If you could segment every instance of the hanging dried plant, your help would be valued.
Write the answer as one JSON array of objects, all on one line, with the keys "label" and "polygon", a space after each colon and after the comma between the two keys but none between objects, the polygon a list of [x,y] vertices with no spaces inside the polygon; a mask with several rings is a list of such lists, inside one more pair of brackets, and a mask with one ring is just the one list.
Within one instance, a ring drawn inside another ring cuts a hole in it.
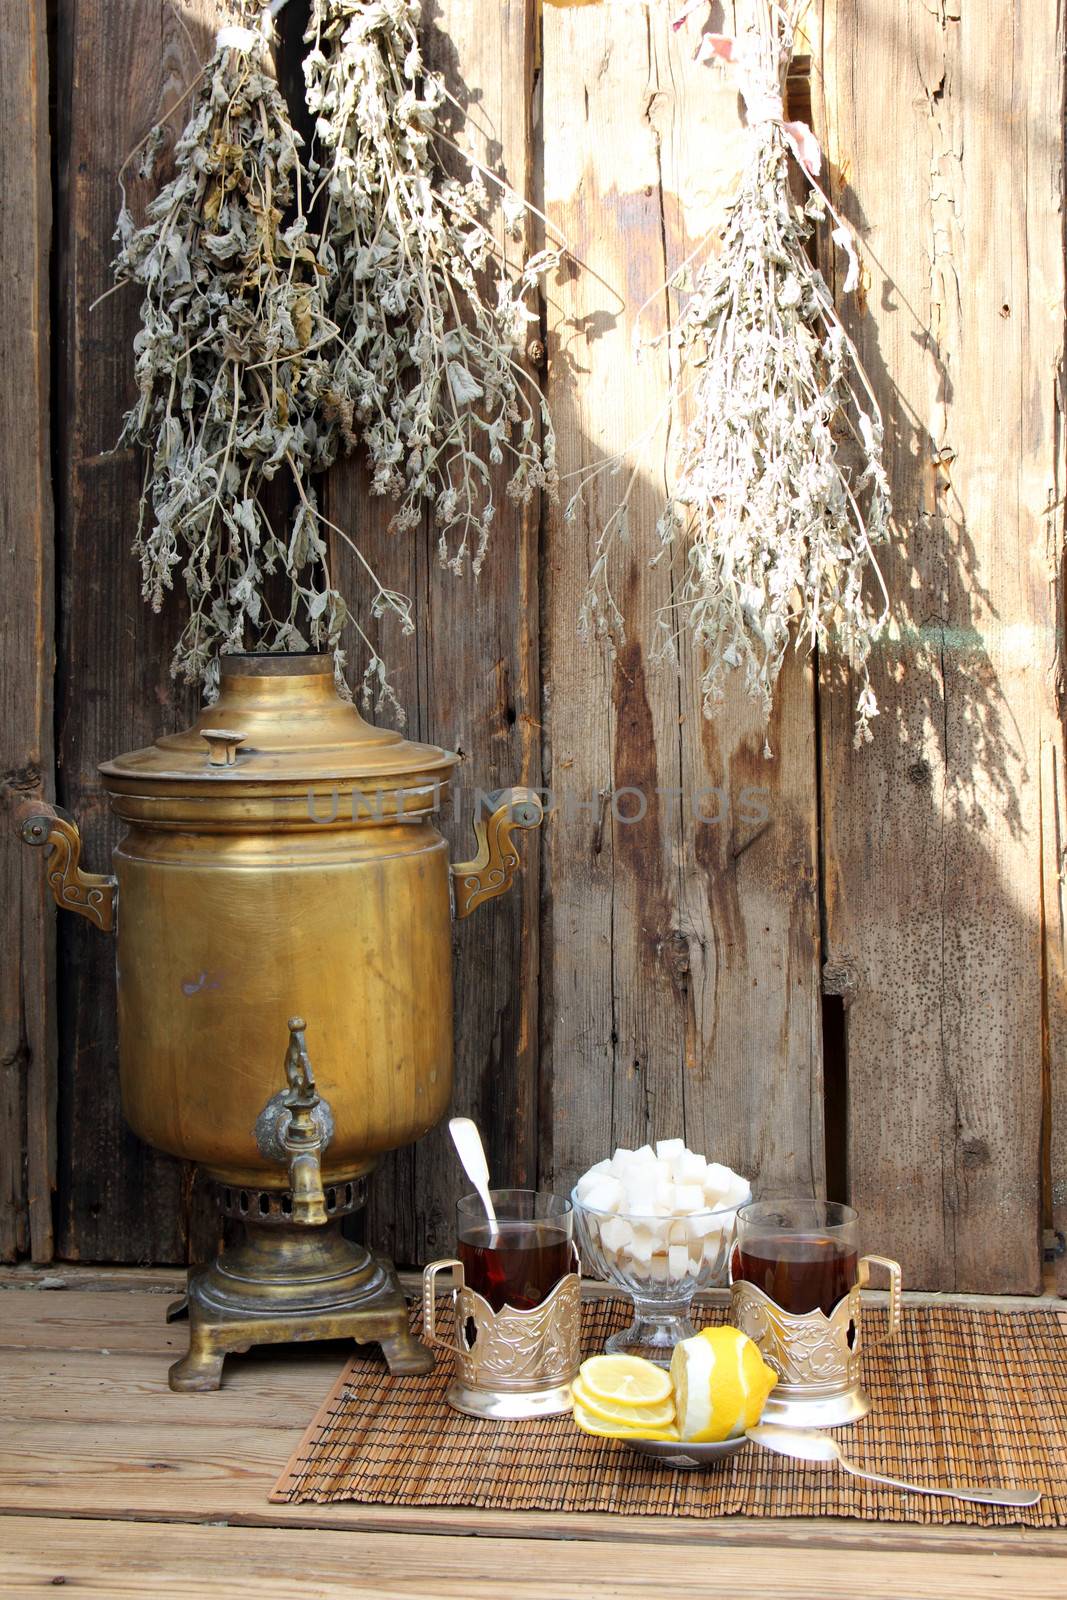
[{"label": "hanging dried plant", "polygon": [[[512,269],[492,233],[489,184],[500,192],[508,234],[521,239],[529,206],[447,137],[440,116],[449,96],[440,75],[426,70],[419,47],[419,0],[312,0],[305,65],[308,104],[315,117],[325,215],[320,253],[340,334],[323,403],[332,446],[366,445],[372,470],[371,490],[398,502],[391,528],[401,532],[418,526],[425,505],[431,506],[442,561],[459,573],[469,560],[476,575],[482,564],[496,512],[490,467],[509,462],[508,497],[524,505],[537,490],[556,491],[555,442],[544,398],[517,359],[529,325],[539,319],[532,303],[539,277],[559,259],[559,250],[544,251]],[[465,182],[445,174],[444,151],[463,158]],[[486,300],[481,284],[488,267],[496,271],[497,301]]]},{"label": "hanging dried plant", "polygon": [[[214,55],[193,87],[191,117],[175,148],[177,173],[149,205],[144,225],[138,228],[122,197],[115,276],[142,288],[141,329],[135,342],[138,401],[126,418],[122,442],[137,442],[148,450],[136,550],[141,560],[144,596],[157,612],[179,569],[191,610],[174,655],[171,671],[214,692],[220,653],[256,646],[274,650],[333,649],[339,673],[345,659],[339,643],[348,608],[330,579],[327,544],[310,477],[328,461],[329,446],[317,419],[331,370],[325,349],[337,331],[327,312],[326,283],[305,214],[298,138],[272,72],[267,0],[246,0],[240,15],[257,25],[223,28]],[[296,492],[292,524],[282,531],[272,526],[263,502],[262,489],[281,473]],[[407,601],[379,584],[368,567],[375,614],[391,609],[411,628]],[[388,694],[382,664],[373,650],[364,685]],[[138,152],[147,178],[162,138],[154,129]],[[267,599],[272,574],[282,574],[282,605],[274,612]]]},{"label": "hanging dried plant", "polygon": [[[753,153],[727,217],[720,253],[703,265],[690,286],[680,273],[672,287],[692,289],[675,331],[679,378],[670,398],[673,409],[690,390],[692,409],[678,468],[658,530],[664,548],[683,551],[685,576],[658,621],[659,655],[676,660],[678,636],[685,626],[700,657],[704,711],[709,717],[723,700],[727,674],[738,669],[766,720],[789,641],[844,650],[858,678],[856,744],[869,740],[877,705],[868,674],[869,654],[887,619],[887,599],[871,546],[887,536],[891,502],[882,457],[882,421],[875,397],[822,278],[805,251],[813,222],[833,213],[833,239],[849,258],[845,292],[858,283],[858,262],[851,233],[816,184],[820,151],[808,128],[784,120],[782,95],[799,7],[756,0],[756,24],[742,40],[705,34],[700,54],[735,63],[752,133]],[[582,615],[583,628],[617,637],[623,622],[610,589],[609,557],[615,539],[627,531],[625,497],[602,533]],[[794,200],[788,176],[792,153],[812,188],[806,206]],[[882,587],[883,605],[875,611],[864,593],[868,574]]]}]

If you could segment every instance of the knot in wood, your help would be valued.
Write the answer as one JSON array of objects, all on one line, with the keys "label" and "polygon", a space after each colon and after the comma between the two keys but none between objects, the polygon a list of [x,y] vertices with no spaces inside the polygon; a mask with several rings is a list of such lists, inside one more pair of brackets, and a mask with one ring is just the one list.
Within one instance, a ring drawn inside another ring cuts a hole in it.
[{"label": "knot in wood", "polygon": [[664,941],[663,952],[665,963],[672,977],[677,981],[683,980],[690,973],[690,944],[687,935],[679,929],[673,929]]},{"label": "knot in wood", "polygon": [[859,974],[855,963],[846,957],[836,961],[829,961],[824,964],[822,974],[822,988],[824,996],[840,997],[847,1008],[859,988]]}]

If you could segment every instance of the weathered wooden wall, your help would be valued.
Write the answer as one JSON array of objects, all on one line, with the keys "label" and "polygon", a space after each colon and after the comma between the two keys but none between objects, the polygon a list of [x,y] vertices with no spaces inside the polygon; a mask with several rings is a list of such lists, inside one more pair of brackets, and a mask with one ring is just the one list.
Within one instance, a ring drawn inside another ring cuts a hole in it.
[{"label": "weathered wooden wall", "polygon": [[[194,704],[168,677],[175,611],[154,618],[140,599],[140,574],[130,552],[143,467],[134,450],[114,451],[131,392],[130,346],[138,325],[138,296],[122,290],[94,304],[110,288],[117,173],[134,146],[180,96],[211,49],[221,10],[212,0],[174,5],[168,0],[80,0],[59,7],[56,40],[56,129],[59,182],[56,204],[55,426],[57,515],[56,716],[57,797],[80,824],[88,870],[104,870],[120,832],[99,787],[96,768],[107,752],[137,747],[188,722]],[[59,1163],[56,1202],[58,1255],[83,1260],[183,1260],[187,1252],[192,1175],[135,1140],[121,1118],[117,1066],[113,946],[79,916],[59,919],[60,1028]],[[150,190],[132,171],[126,174],[134,206],[142,205]]]},{"label": "weathered wooden wall", "polygon": [[883,707],[875,761],[851,750],[850,685],[827,667],[820,690],[827,952],[848,1000],[850,1190],[875,1236],[923,1282],[965,1288],[1038,1288],[1043,1067],[1063,1078],[1063,1034],[1048,1031],[1062,1004],[1062,977],[1042,960],[1042,917],[1063,873],[1062,730],[1056,701],[1061,664],[1063,259],[1062,212],[1063,15],[1056,6],[1010,4],[865,0],[824,5],[821,98],[835,197],[866,245],[865,295],[847,310],[850,328],[880,391],[901,537],[885,563],[896,620],[874,680]]},{"label": "weathered wooden wall", "polygon": [[[764,732],[738,693],[714,723],[703,719],[688,660],[680,682],[648,660],[655,616],[679,575],[665,564],[648,570],[670,444],[661,428],[641,460],[631,543],[613,574],[613,588],[630,622],[616,661],[577,640],[575,621],[595,542],[619,491],[620,479],[601,476],[570,527],[557,506],[546,519],[542,670],[545,683],[546,783],[558,799],[559,814],[546,834],[544,1067],[549,1088],[545,1176],[569,1188],[595,1151],[639,1144],[671,1127],[775,1189],[819,1190],[824,1179],[816,877],[815,703],[809,670],[790,662],[770,735],[778,760],[763,760]],[[633,363],[632,312],[651,300],[646,330],[658,334],[670,313],[659,289],[721,215],[745,154],[734,87],[691,60],[694,37],[671,36],[671,9],[598,6],[544,10],[542,135],[545,205],[583,267],[550,287],[548,396],[559,433],[563,483],[657,427],[668,383],[664,347]]]},{"label": "weathered wooden wall", "polygon": [[[702,718],[689,662],[678,679],[650,663],[651,622],[675,575],[646,561],[673,440],[655,431],[668,377],[665,350],[633,360],[632,310],[650,297],[650,332],[677,312],[658,289],[721,212],[745,151],[733,86],[690,58],[699,20],[673,35],[670,6],[440,0],[427,8],[426,45],[514,185],[536,195],[577,258],[547,286],[543,351],[530,347],[556,417],[564,475],[612,457],[648,428],[655,437],[640,461],[632,540],[614,570],[630,633],[615,662],[577,641],[576,615],[592,548],[620,480],[602,478],[572,526],[557,507],[501,511],[494,550],[476,589],[439,572],[428,537],[393,541],[357,463],[331,476],[327,510],[419,604],[418,643],[384,639],[415,735],[461,749],[467,760],[448,836],[465,851],[475,788],[542,782],[556,803],[518,892],[456,930],[457,1108],[480,1119],[500,1180],[565,1185],[614,1145],[675,1133],[754,1174],[765,1189],[849,1192],[865,1214],[867,1244],[900,1256],[910,1281],[930,1287],[1032,1291],[1040,1283],[1043,1151],[1058,1228],[1067,1229],[1067,1121],[1062,717],[1062,20],[1053,4],[958,5],[907,0],[823,0],[812,29],[814,118],[830,157],[829,186],[864,242],[865,283],[846,313],[885,410],[899,528],[886,564],[897,626],[876,667],[882,713],[874,746],[852,751],[852,688],[836,663],[789,662],[771,730],[774,760],[740,695],[710,724]],[[4,780],[11,797],[52,788],[83,825],[89,866],[103,866],[116,834],[96,784],[97,761],[189,716],[166,673],[173,619],[147,615],[128,555],[140,469],[132,454],[109,455],[129,393],[136,297],[106,290],[118,166],[207,55],[224,0],[79,0],[56,15],[53,382],[48,409],[48,183],[43,0],[20,0],[0,21],[0,168],[5,218],[0,327],[10,381],[0,395],[4,581],[12,616],[4,635]],[[110,947],[77,918],[61,927],[56,1001],[38,862],[3,844],[6,965],[0,1088],[0,1256],[177,1261],[203,1250],[214,1229],[188,1173],[124,1131],[118,1101]],[[457,1175],[440,1130],[384,1164],[375,1181],[369,1232],[405,1261],[448,1247]],[[48,415],[58,528],[50,523]],[[58,1076],[48,1037],[59,1020]]]},{"label": "weathered wooden wall", "polygon": [[[495,493],[500,527],[476,587],[441,569],[427,528],[414,544],[400,544],[385,532],[389,510],[366,496],[363,469],[349,462],[333,473],[327,496],[332,521],[357,529],[378,573],[417,600],[420,637],[412,650],[395,629],[381,644],[389,660],[398,664],[397,683],[413,736],[462,752],[464,759],[445,829],[455,858],[470,857],[473,841],[471,822],[476,793],[519,783],[541,784],[540,687],[538,664],[538,507],[520,513],[505,498],[506,468],[496,471]],[[455,928],[456,1018],[455,1106],[485,1127],[492,1171],[516,1185],[536,1184],[538,1162],[538,985],[539,861],[537,841],[524,844],[522,885]],[[473,142],[521,192],[533,186],[531,89],[534,71],[536,8],[532,0],[497,0],[489,7],[469,2],[430,8],[424,44],[427,60],[444,73],[456,99],[472,105]],[[373,1183],[368,1225],[372,1235],[401,1260],[422,1261],[453,1249],[456,1158],[445,1129],[441,1126],[418,1144],[384,1161]]]},{"label": "weathered wooden wall", "polygon": [[44,3],[0,10],[0,214],[4,221],[4,259],[0,279],[0,347],[4,377],[0,385],[0,591],[5,598],[3,665],[0,675],[0,784],[5,802],[0,851],[0,1003],[0,1260],[31,1249],[36,1258],[48,1260],[53,1248],[51,1193],[55,1179],[56,1073],[53,919],[39,871],[9,825],[21,803],[54,797],[52,709],[54,529],[49,448],[49,251],[51,224],[48,118],[48,66]]}]

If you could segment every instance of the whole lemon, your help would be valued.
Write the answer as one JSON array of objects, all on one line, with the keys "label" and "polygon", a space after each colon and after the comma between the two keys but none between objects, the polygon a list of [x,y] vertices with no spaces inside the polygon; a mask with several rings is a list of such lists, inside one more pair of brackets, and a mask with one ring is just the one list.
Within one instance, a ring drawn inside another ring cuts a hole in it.
[{"label": "whole lemon", "polygon": [[716,1442],[740,1436],[760,1419],[767,1398],[777,1381],[777,1374],[765,1363],[756,1344],[744,1334],[731,1326],[710,1327],[676,1345],[672,1358],[670,1374],[674,1390],[677,1423],[680,1439],[696,1442]]}]

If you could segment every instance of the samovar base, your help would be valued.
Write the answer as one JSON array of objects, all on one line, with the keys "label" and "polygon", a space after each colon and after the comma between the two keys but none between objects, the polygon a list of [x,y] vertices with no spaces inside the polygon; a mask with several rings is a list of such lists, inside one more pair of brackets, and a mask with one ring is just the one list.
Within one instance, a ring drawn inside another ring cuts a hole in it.
[{"label": "samovar base", "polygon": [[168,1372],[171,1390],[202,1392],[217,1390],[220,1386],[225,1356],[245,1352],[254,1345],[348,1338],[360,1343],[378,1343],[392,1374],[426,1373],[435,1365],[432,1352],[411,1334],[407,1307],[392,1264],[342,1236],[340,1219],[319,1226],[246,1224],[242,1241],[222,1252],[209,1267],[191,1272],[186,1297],[169,1308],[168,1321],[188,1312],[190,1328],[189,1350]]}]

